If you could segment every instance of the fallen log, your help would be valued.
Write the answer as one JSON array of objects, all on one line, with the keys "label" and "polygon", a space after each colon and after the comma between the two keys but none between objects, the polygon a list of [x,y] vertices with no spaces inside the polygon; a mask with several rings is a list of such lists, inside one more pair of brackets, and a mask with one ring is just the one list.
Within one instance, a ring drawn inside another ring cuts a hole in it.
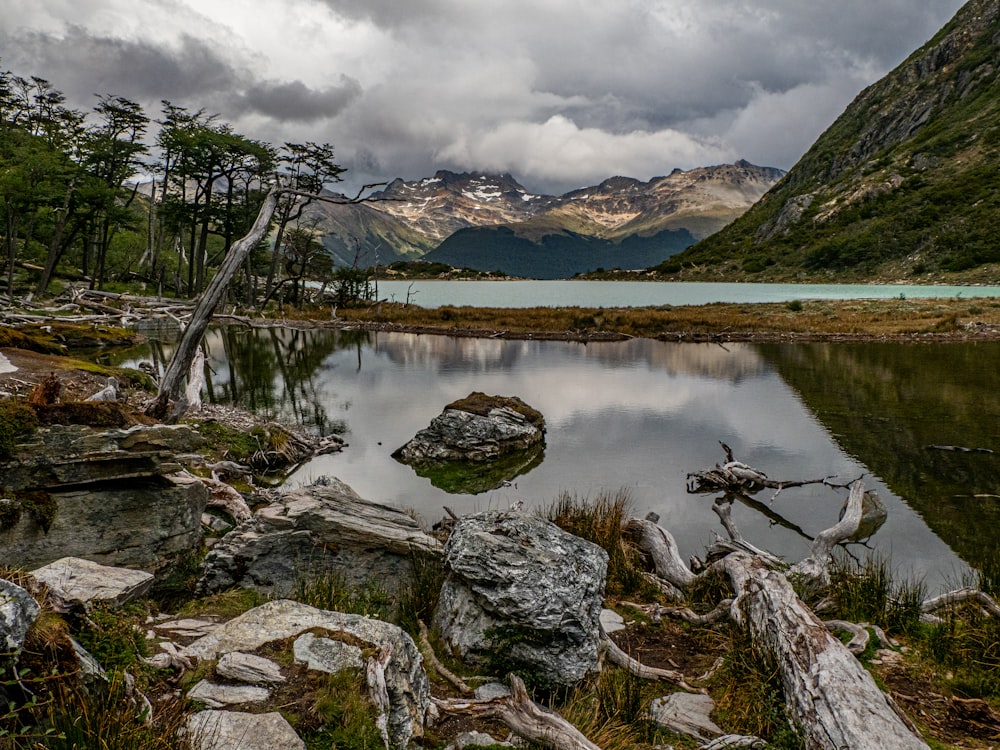
[{"label": "fallen log", "polygon": [[772,656],[780,673],[789,719],[797,726],[810,750],[832,750],[872,747],[873,737],[881,750],[925,750],[929,747],[910,728],[891,699],[880,690],[868,672],[796,595],[784,575],[772,570],[748,553],[737,551],[717,562],[728,575],[737,593],[732,609],[734,619],[748,628],[751,638]]}]

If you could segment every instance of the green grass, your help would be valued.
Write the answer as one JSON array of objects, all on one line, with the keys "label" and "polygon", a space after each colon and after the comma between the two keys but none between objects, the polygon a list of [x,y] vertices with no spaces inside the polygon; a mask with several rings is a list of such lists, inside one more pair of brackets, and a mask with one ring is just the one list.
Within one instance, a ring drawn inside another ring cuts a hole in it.
[{"label": "green grass", "polygon": [[655,598],[656,592],[643,576],[644,570],[640,551],[624,537],[624,525],[632,515],[630,495],[626,489],[621,489],[616,492],[602,492],[592,499],[579,498],[564,492],[553,504],[543,511],[544,516],[565,531],[598,545],[609,554],[606,593],[613,596],[644,595]]}]

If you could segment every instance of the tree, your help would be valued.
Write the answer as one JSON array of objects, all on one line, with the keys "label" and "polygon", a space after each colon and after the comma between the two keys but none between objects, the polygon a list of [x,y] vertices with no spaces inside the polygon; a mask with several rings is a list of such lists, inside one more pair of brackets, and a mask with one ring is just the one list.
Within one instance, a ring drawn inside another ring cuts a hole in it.
[{"label": "tree", "polygon": [[[130,225],[134,218],[130,207],[135,198],[137,190],[126,191],[121,187],[144,166],[142,157],[149,151],[143,140],[149,121],[139,104],[119,96],[103,95],[94,109],[101,121],[87,131],[83,155],[84,170],[94,179],[90,205],[91,215],[90,227],[97,254],[95,274],[91,285],[102,289],[105,279],[107,255],[113,232],[117,227]],[[85,253],[84,268],[86,272],[89,259]]]},{"label": "tree", "polygon": [[324,188],[325,184],[338,181],[345,170],[334,162],[334,148],[326,142],[320,145],[310,142],[303,144],[286,142],[280,156],[283,167],[282,176],[292,191],[300,191],[308,195],[303,196],[292,192],[286,193],[280,200],[277,210],[277,229],[272,257],[265,287],[264,302],[274,295],[278,283],[277,272],[279,268],[280,253],[284,243],[283,236],[287,226],[300,219],[305,209]]}]

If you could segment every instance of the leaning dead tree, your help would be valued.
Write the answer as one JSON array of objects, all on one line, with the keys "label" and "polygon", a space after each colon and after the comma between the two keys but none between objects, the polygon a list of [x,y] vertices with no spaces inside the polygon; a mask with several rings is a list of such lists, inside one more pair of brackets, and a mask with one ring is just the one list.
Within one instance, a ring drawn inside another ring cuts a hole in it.
[{"label": "leaning dead tree", "polygon": [[[363,202],[367,199],[360,196],[377,184],[365,185],[354,199],[332,199],[328,197],[307,193],[282,186],[279,179],[271,188],[265,196],[254,224],[246,235],[233,243],[215,275],[198,299],[195,309],[178,345],[165,370],[160,382],[157,396],[146,410],[147,415],[163,420],[167,417],[171,400],[177,402],[180,396],[181,385],[187,375],[216,309],[224,298],[229,284],[248,256],[268,232],[280,197],[285,194],[341,204],[351,204]],[[184,413],[185,405],[181,402],[180,407],[174,409],[172,416],[175,420]]]}]

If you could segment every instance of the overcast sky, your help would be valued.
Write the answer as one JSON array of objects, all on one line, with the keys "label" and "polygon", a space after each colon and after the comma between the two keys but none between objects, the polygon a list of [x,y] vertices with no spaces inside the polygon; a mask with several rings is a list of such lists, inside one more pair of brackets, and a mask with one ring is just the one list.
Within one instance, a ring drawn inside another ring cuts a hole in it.
[{"label": "overcast sky", "polygon": [[310,140],[333,143],[350,188],[365,181],[426,177],[437,169],[509,171],[533,192],[559,193],[619,174],[641,178],[743,158],[760,165],[789,168],[863,87],[877,80],[932,36],[963,4],[957,0],[0,0],[0,69],[46,78],[78,108],[92,108],[95,94],[116,94],[142,102],[151,118],[159,117],[160,100],[217,114],[245,136],[275,143]]}]

